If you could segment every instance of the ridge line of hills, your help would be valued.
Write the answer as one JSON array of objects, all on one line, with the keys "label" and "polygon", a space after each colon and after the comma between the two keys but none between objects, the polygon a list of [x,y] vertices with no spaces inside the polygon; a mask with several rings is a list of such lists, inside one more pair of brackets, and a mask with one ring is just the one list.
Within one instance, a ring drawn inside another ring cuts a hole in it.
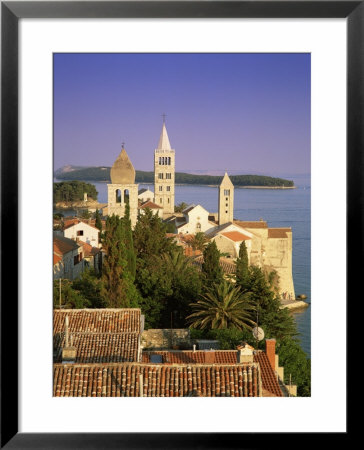
[{"label": "ridge line of hills", "polygon": [[[100,182],[110,182],[110,167],[105,166],[95,167],[65,166],[54,172],[54,177],[59,180],[68,181],[78,180]],[[261,175],[228,175],[235,186],[248,186],[271,187],[294,187],[294,181],[286,179]],[[182,172],[175,172],[175,184],[182,184],[215,185],[219,185],[223,177],[222,175],[199,175]],[[140,171],[136,170],[136,183],[154,183],[154,171]]]}]

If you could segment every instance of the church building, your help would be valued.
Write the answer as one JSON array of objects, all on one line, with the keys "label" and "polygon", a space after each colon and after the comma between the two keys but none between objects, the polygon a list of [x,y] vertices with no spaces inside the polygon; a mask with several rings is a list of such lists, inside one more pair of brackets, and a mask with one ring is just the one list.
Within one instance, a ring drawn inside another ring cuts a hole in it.
[{"label": "church building", "polygon": [[123,145],[120,153],[113,165],[110,172],[111,184],[108,184],[108,201],[107,214],[110,216],[114,214],[124,218],[126,203],[129,202],[130,212],[130,218],[132,227],[136,226],[138,211],[138,184],[135,184],[135,170],[131,162]]},{"label": "church building", "polygon": [[154,202],[161,207],[162,207],[165,214],[174,214],[175,194],[175,151],[171,147],[166,128],[165,121],[164,119],[158,146],[154,153]]}]

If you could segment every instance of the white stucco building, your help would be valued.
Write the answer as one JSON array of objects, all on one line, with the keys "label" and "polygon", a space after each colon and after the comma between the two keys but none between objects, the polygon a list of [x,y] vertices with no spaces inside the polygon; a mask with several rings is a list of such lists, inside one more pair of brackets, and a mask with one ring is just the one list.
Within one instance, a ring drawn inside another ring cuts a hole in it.
[{"label": "white stucco building", "polygon": [[76,241],[77,239],[81,240],[85,242],[93,247],[99,247],[99,229],[94,226],[79,220],[74,220],[69,224],[65,224],[63,234],[65,238],[71,239]]}]

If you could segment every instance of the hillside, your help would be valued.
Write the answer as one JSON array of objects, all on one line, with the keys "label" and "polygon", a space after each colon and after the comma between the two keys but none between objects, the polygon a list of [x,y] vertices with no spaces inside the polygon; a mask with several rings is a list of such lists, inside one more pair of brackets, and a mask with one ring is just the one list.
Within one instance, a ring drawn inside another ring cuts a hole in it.
[{"label": "hillside", "polygon": [[[86,167],[82,168],[70,166],[66,166],[54,172],[55,179],[64,180],[79,180],[99,182],[110,182],[110,167]],[[283,187],[294,187],[293,181],[280,178],[258,175],[233,175],[229,177],[234,185],[244,187],[244,186]],[[222,176],[200,175],[176,172],[175,177],[175,184],[214,185],[221,184]],[[140,171],[136,170],[136,183],[154,183],[154,172]]]}]

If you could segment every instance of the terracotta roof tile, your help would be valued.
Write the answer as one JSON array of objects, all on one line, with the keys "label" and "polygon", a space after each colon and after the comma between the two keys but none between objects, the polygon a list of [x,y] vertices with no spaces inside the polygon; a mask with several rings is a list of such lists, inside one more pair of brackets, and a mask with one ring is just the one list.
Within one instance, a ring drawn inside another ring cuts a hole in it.
[{"label": "terracotta roof tile", "polygon": [[69,316],[69,333],[86,332],[105,333],[136,332],[140,333],[141,309],[70,309],[68,310],[54,310],[53,321],[53,333],[64,332],[65,321],[65,317]]},{"label": "terracotta roof tile", "polygon": [[[139,333],[134,332],[130,333],[69,333],[73,340],[72,344],[76,349],[76,363],[100,363],[123,362],[134,362],[138,361],[139,338]],[[65,345],[65,332],[54,333],[53,340],[53,354],[54,362],[62,362],[62,349]]]},{"label": "terracotta roof tile", "polygon": [[[198,350],[194,351],[143,351],[142,356],[142,362],[146,363],[150,362],[150,355],[162,355],[162,364],[203,364],[206,360],[206,355],[213,353],[202,350]],[[254,362],[259,363],[262,383],[262,387],[266,392],[266,396],[274,396],[279,397],[283,396],[276,377],[267,357],[266,353],[262,351],[259,351],[254,354]],[[216,350],[213,352],[214,360],[214,364],[228,364],[237,365],[237,350]]]},{"label": "terracotta roof tile", "polygon": [[268,238],[287,238],[287,232],[292,232],[292,229],[290,228],[269,228],[268,231]]},{"label": "terracotta roof tile", "polygon": [[142,209],[148,208],[153,209],[162,209],[162,207],[151,201],[148,201],[144,203],[139,207]]},{"label": "terracotta roof tile", "polygon": [[83,247],[84,255],[86,258],[94,255],[100,252],[100,249],[96,247],[94,247],[87,243],[83,241],[79,240],[78,243]]},{"label": "terracotta roof tile", "polygon": [[235,242],[239,242],[252,239],[248,236],[244,235],[244,234],[237,231],[233,231],[229,232],[222,233],[223,237],[224,236]]},{"label": "terracotta roof tile", "polygon": [[59,261],[63,260],[61,259],[63,258],[55,253],[53,253],[53,265],[56,265]]},{"label": "terracotta roof tile", "polygon": [[70,239],[66,238],[62,236],[58,236],[54,235],[53,240],[53,251],[59,255],[63,255],[71,251],[76,250],[79,246],[76,242]]},{"label": "terracotta roof tile", "polygon": [[87,219],[81,220],[83,219],[79,219],[75,218],[77,219],[69,219],[64,221],[64,229],[67,229],[71,227],[80,223],[83,223],[89,226],[98,230],[100,230],[93,224]]},{"label": "terracotta roof tile", "polygon": [[260,221],[246,221],[234,220],[233,223],[243,228],[268,228],[267,222],[262,220]]},{"label": "terracotta roof tile", "polygon": [[159,364],[123,363],[119,364],[54,364],[53,395],[57,397],[66,397],[70,396],[79,397],[85,396],[98,397],[135,397],[140,396],[139,375],[143,375],[143,397],[178,397],[193,396],[216,397],[245,397],[260,396],[259,366],[255,363],[230,365],[188,364],[169,365]]}]

